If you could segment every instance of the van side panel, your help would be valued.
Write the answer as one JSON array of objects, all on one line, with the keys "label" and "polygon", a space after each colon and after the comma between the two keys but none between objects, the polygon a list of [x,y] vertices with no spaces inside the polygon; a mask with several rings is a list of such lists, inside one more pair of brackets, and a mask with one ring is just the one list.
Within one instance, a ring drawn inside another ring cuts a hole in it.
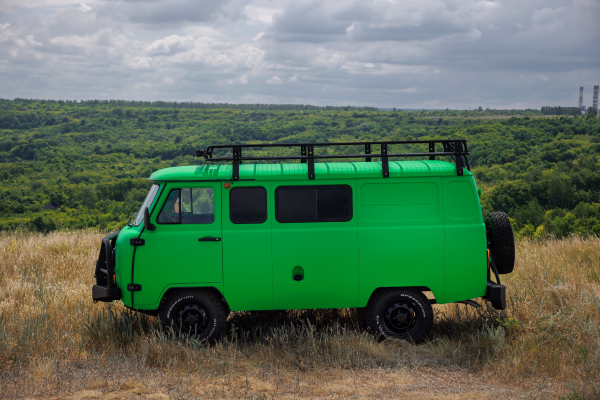
[{"label": "van side panel", "polygon": [[461,177],[442,177],[444,188],[444,218],[446,261],[446,297],[445,302],[455,302],[484,296],[486,291],[487,279],[486,239],[479,198],[473,176],[465,176]]},{"label": "van side panel", "polygon": [[357,180],[359,261],[359,307],[365,307],[373,291],[380,287],[428,286],[440,302],[444,302],[444,239],[441,178],[431,178],[373,179]]},{"label": "van side panel", "polygon": [[[273,272],[271,255],[272,241],[271,225],[274,215],[269,212],[269,205],[274,201],[270,193],[271,182],[241,181],[236,183],[229,189],[223,189],[223,214],[222,218],[223,226],[223,256],[224,296],[229,306],[232,311],[273,310]],[[240,187],[264,187],[267,194],[267,219],[264,223],[234,224],[230,218],[230,191]]]},{"label": "van side panel", "polygon": [[[358,306],[358,257],[356,201],[356,181],[352,179],[318,180],[302,182],[302,186],[315,185],[349,185],[352,190],[353,215],[351,220],[343,222],[322,222],[282,223],[273,218],[272,254],[273,260],[273,292],[275,309],[301,309],[346,308]],[[298,181],[273,181],[271,185],[270,199],[274,199],[277,187],[298,185]],[[269,213],[275,216],[275,203],[270,203]],[[303,275],[303,280],[294,281],[294,275],[299,273]]]}]

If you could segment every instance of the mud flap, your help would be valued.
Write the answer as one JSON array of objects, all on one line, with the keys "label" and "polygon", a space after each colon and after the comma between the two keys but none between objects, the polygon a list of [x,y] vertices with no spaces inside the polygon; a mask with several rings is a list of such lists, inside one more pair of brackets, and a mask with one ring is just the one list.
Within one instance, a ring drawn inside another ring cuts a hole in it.
[{"label": "mud flap", "polygon": [[506,309],[506,300],[505,287],[504,285],[493,283],[495,282],[488,281],[487,285],[486,296],[483,298],[490,301],[493,307],[498,310],[502,310]]}]

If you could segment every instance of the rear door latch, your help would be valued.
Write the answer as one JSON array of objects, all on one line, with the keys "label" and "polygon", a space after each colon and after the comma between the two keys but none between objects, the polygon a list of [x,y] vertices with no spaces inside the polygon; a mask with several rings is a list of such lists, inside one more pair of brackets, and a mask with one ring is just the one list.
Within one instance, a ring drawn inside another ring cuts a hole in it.
[{"label": "rear door latch", "polygon": [[137,291],[141,291],[142,287],[140,284],[135,284],[131,283],[127,285],[127,290],[130,291],[134,292]]}]

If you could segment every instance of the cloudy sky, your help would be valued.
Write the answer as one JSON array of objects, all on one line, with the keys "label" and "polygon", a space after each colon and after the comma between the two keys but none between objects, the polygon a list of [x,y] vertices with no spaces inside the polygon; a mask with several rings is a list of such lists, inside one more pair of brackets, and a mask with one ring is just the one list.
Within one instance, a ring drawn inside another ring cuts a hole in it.
[{"label": "cloudy sky", "polygon": [[322,105],[362,105],[409,108],[535,108],[545,105],[577,106],[579,86],[585,86],[584,104],[591,105],[592,86],[600,84],[600,0],[509,0],[487,1],[459,0],[292,0],[88,0],[0,0],[0,98],[88,99],[120,99],[250,103],[300,103]]}]

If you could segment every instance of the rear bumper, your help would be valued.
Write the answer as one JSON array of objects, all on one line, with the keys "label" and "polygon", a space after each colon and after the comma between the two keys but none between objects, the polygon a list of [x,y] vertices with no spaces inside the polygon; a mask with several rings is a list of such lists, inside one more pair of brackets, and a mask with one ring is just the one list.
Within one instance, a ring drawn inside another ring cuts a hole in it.
[{"label": "rear bumper", "polygon": [[110,288],[98,285],[94,285],[92,289],[92,297],[94,302],[100,301],[105,302],[110,302],[114,300],[121,300],[121,293],[119,288],[115,287]]},{"label": "rear bumper", "polygon": [[502,310],[506,309],[506,296],[505,287],[506,286],[489,281],[488,280],[486,294],[483,298],[490,302],[494,308],[498,310]]}]

